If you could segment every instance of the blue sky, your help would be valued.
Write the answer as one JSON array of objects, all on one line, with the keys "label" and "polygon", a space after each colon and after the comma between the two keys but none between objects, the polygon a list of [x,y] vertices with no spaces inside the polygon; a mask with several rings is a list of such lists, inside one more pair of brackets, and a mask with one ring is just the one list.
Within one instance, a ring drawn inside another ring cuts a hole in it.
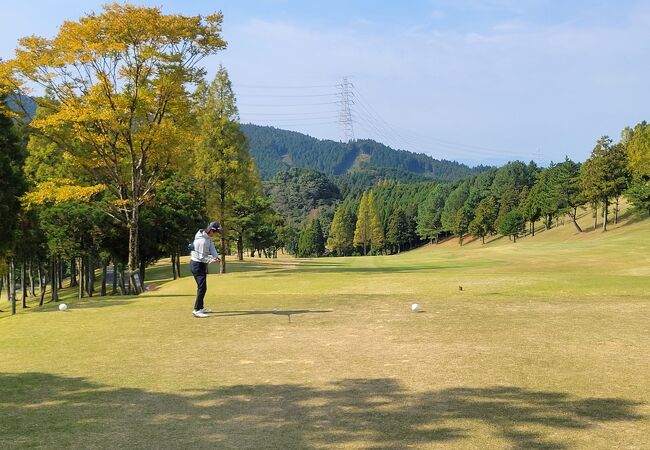
[{"label": "blue sky", "polygon": [[[203,61],[211,77],[220,63],[227,68],[235,88],[242,121],[273,125],[329,139],[340,139],[338,86],[345,75],[353,84],[354,103],[351,108],[355,138],[371,138],[398,148],[469,163],[499,164],[514,159],[535,160],[544,165],[568,156],[577,161],[585,160],[599,136],[607,134],[616,140],[624,127],[649,118],[650,100],[650,32],[650,1],[450,0],[380,1],[360,0],[301,1],[293,0],[245,1],[157,1],[137,2],[162,8],[165,13],[206,14],[219,9],[224,13],[223,33],[229,49]],[[77,18],[90,10],[99,11],[103,1],[25,1],[3,4],[0,19],[0,58],[11,58],[18,38],[31,34],[52,37],[63,20]]]}]

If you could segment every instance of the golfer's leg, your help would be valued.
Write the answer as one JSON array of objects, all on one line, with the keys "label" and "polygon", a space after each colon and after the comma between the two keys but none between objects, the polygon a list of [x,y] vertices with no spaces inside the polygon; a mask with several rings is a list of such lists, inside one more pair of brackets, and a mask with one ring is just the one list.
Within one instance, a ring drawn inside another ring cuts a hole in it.
[{"label": "golfer's leg", "polygon": [[201,263],[197,263],[196,272],[193,274],[197,284],[197,293],[194,308],[194,310],[199,310],[203,309],[204,305],[204,299],[207,289],[207,277],[205,268],[205,264]]}]

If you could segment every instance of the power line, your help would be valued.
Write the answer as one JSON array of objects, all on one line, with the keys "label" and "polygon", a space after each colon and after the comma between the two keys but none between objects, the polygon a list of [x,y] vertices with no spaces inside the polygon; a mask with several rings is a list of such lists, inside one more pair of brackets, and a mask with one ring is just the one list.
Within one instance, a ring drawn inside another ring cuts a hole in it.
[{"label": "power line", "polygon": [[268,85],[248,85],[236,84],[232,86],[235,88],[240,88],[263,89],[305,89],[328,88],[336,88],[338,85],[314,85],[282,86],[274,85],[276,86]]},{"label": "power line", "polygon": [[338,100],[333,102],[324,102],[308,103],[286,104],[279,103],[263,104],[238,104],[238,106],[251,107],[274,107],[272,108],[281,107],[288,107],[305,106],[309,106],[330,105],[335,104],[337,105],[341,103]]},{"label": "power line", "polygon": [[[257,118],[258,121],[276,123],[281,126],[297,126],[301,128],[310,125],[338,124],[340,141],[349,142],[355,139],[355,125],[367,130],[370,134],[378,137],[387,145],[399,150],[409,149],[416,152],[429,154],[436,153],[445,158],[449,158],[449,153],[474,157],[521,157],[527,152],[515,152],[450,141],[427,135],[395,126],[384,119],[347,77],[343,77],[340,83],[332,85],[287,85],[283,86],[263,85],[234,85],[238,88],[273,90],[288,90],[289,92],[279,94],[255,93],[244,93],[241,97],[252,100],[259,98],[292,99],[309,99],[323,97],[338,97],[336,101],[288,103],[281,101],[269,103],[243,103],[238,106],[245,108],[262,108],[257,111],[240,112],[243,117]],[[322,91],[300,94],[289,91],[300,89],[318,89]],[[337,111],[321,107],[338,105]],[[336,88],[339,92],[330,92],[331,88]],[[323,120],[333,120],[330,122],[320,122]]]},{"label": "power line", "polygon": [[245,97],[264,98],[299,98],[322,97],[335,97],[339,96],[339,93],[325,93],[321,94],[312,94],[290,95],[269,95],[263,94],[257,95],[244,94]]}]

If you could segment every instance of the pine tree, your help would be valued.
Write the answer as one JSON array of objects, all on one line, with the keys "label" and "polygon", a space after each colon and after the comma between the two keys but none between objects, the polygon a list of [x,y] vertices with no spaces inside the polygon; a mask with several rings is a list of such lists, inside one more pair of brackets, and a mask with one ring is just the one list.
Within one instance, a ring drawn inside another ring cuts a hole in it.
[{"label": "pine tree", "polygon": [[603,231],[607,231],[608,215],[608,209],[611,199],[619,196],[625,189],[629,182],[629,174],[626,155],[622,144],[612,144],[612,140],[607,135],[599,139],[590,156],[581,167],[580,183],[585,197],[593,203],[601,202],[603,210]]},{"label": "pine tree", "polygon": [[468,231],[472,234],[481,238],[483,243],[485,243],[485,236],[495,233],[495,225],[497,214],[497,210],[496,203],[493,197],[487,197],[480,202],[475,212],[474,219],[469,223]]},{"label": "pine tree", "polygon": [[342,205],[337,208],[331,224],[327,244],[327,249],[339,256],[342,256],[348,254],[353,245],[354,229],[350,226],[351,220],[345,207]]},{"label": "pine tree", "polygon": [[363,254],[366,255],[368,246],[372,239],[372,232],[370,215],[368,205],[368,193],[364,192],[361,198],[358,209],[357,218],[354,235],[353,244],[358,247],[363,247]]},{"label": "pine tree", "polygon": [[[228,239],[231,233],[230,222],[233,215],[233,203],[238,193],[247,191],[249,183],[258,183],[257,176],[251,177],[251,159],[248,153],[246,138],[239,128],[239,118],[231,83],[226,70],[221,66],[210,85],[200,84],[197,92],[199,112],[197,138],[194,155],[194,175],[202,185],[207,196],[208,210],[213,218],[217,217],[222,227],[220,235],[220,254],[225,255],[228,247]],[[226,268],[225,258],[220,258],[221,272],[225,274]]]},{"label": "pine tree", "polygon": [[403,247],[408,241],[410,237],[409,222],[408,218],[405,213],[401,208],[397,208],[390,217],[386,239],[387,244],[397,249],[397,253],[400,253]]},{"label": "pine tree", "polygon": [[382,224],[372,190],[368,195],[367,201],[368,209],[368,213],[370,221],[371,248],[374,254],[383,250],[384,242],[384,233]]}]

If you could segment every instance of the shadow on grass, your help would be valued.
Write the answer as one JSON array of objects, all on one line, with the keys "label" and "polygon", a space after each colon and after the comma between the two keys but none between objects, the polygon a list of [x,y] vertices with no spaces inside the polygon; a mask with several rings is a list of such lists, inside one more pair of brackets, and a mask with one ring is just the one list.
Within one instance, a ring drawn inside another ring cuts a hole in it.
[{"label": "shadow on grass", "polygon": [[214,311],[212,315],[219,316],[230,316],[253,315],[265,315],[269,314],[274,315],[280,315],[289,316],[289,320],[291,315],[327,313],[333,312],[333,310],[309,310],[305,309],[295,310],[280,310],[277,309],[273,310],[246,310],[224,311]]},{"label": "shadow on grass", "polygon": [[73,298],[75,299],[62,300],[58,302],[50,302],[55,307],[44,305],[45,307],[34,308],[33,312],[38,313],[50,313],[54,312],[61,313],[58,309],[58,305],[65,303],[68,305],[68,310],[64,313],[70,313],[77,309],[91,309],[111,307],[114,306],[129,304],[144,298],[143,297],[131,296],[99,296],[97,295],[92,297],[85,297],[82,299]]},{"label": "shadow on grass", "polygon": [[70,378],[44,373],[0,374],[0,447],[6,449],[38,446],[46,443],[51,448],[261,448],[304,449],[338,446],[399,449],[436,443],[458,444],[471,437],[480,441],[498,438],[517,449],[570,449],[568,438],[562,438],[562,429],[571,435],[611,421],[638,421],[645,418],[636,412],[641,403],[619,398],[576,398],[567,393],[536,391],[506,386],[478,388],[459,387],[427,392],[409,392],[392,379],[347,379],[321,387],[293,384],[257,384],[228,386],[176,394],[159,393],[132,388],[119,388],[93,383],[83,378]]}]

